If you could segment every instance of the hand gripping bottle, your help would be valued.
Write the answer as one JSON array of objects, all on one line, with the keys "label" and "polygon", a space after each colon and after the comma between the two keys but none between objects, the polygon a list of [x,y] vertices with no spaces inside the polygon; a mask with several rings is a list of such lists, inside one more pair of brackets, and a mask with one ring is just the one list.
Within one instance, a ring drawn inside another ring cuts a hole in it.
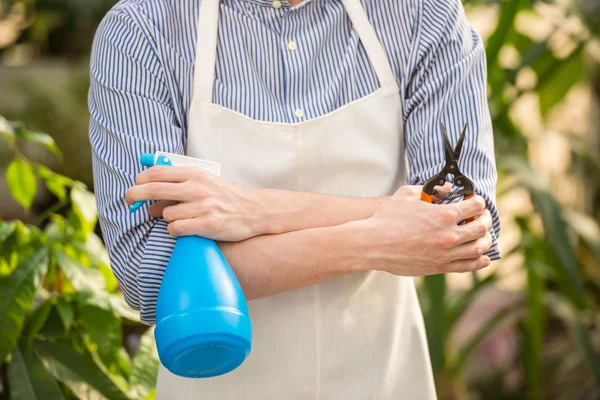
[{"label": "hand gripping bottle", "polygon": [[[157,303],[155,337],[160,361],[172,373],[181,377],[196,378],[212,377],[228,373],[241,365],[250,352],[252,339],[252,326],[249,316],[245,297],[240,285],[223,254],[213,240],[195,236],[178,237],[159,291]],[[172,166],[194,166],[218,175],[220,171],[220,164],[169,153],[158,152],[154,154],[143,154],[140,161],[142,165],[150,167],[155,165]],[[130,212],[137,210],[145,202],[138,202],[131,206]]]}]

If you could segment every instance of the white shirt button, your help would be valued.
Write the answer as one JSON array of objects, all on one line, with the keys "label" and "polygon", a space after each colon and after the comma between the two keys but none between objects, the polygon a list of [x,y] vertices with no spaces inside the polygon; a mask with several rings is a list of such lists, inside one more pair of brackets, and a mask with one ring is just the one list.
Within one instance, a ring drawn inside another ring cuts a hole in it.
[{"label": "white shirt button", "polygon": [[276,9],[277,9],[281,8],[282,4],[281,1],[277,0],[275,0],[274,2],[273,0],[272,6]]},{"label": "white shirt button", "polygon": [[295,42],[291,41],[289,42],[288,43],[288,49],[292,51],[295,51],[297,48],[297,46]]},{"label": "white shirt button", "polygon": [[299,109],[296,109],[294,113],[297,118],[302,118],[304,117],[304,113],[303,110]]}]

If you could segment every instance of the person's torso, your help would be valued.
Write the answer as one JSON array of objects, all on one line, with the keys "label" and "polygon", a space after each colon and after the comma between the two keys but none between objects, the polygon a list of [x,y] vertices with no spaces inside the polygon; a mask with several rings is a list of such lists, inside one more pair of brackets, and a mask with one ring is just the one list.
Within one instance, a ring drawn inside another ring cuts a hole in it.
[{"label": "person's torso", "polygon": [[[229,105],[218,102],[224,87],[219,80],[219,69],[234,68],[232,60],[225,60],[220,52],[227,40],[222,21],[229,9],[217,0],[205,0],[200,13],[198,46],[194,76],[193,97],[189,117],[186,155],[220,162],[222,177],[250,186],[322,193],[335,196],[374,197],[392,194],[405,180],[402,104],[396,78],[383,48],[358,0],[343,0],[341,20],[351,20],[349,37],[358,58],[364,48],[365,66],[373,66],[375,87],[322,115],[315,114],[306,88],[285,88],[283,95],[299,98],[277,116],[278,105],[261,98],[261,105],[273,110],[272,121],[250,116]],[[396,399],[401,392],[413,399],[416,394],[427,400],[434,395],[423,324],[412,280],[381,272],[369,271],[250,302],[248,306],[253,325],[253,349],[247,360],[237,369],[223,376],[191,382],[180,381],[172,376],[165,378],[180,388],[185,384],[188,390],[178,393],[178,398],[243,399]],[[312,69],[322,68],[332,79],[340,69],[341,82],[350,81],[352,62],[342,60],[317,66],[303,65],[302,43],[310,38],[304,33],[296,35],[293,41],[284,35],[288,50],[283,58],[273,62],[298,66],[298,74],[310,83]],[[261,93],[252,81],[237,76],[239,90]],[[330,30],[344,24],[335,22],[328,24],[320,16],[313,30]],[[296,75],[284,67],[271,82],[286,82]],[[315,50],[326,52],[335,46],[326,40],[320,45],[315,43]],[[324,83],[318,90],[312,82],[308,93],[335,87],[335,83]],[[294,11],[322,3],[313,0]],[[240,29],[246,39],[249,35],[248,29]]]},{"label": "person's torso", "polygon": [[[152,37],[153,49],[161,64],[160,78],[169,89],[176,120],[182,128],[188,155],[221,162],[223,177],[248,185],[315,192],[341,196],[373,197],[390,194],[405,181],[402,98],[410,58],[413,5],[399,1],[382,6],[377,0],[363,0],[360,13],[367,16],[362,25],[374,33],[379,53],[379,72],[341,1],[335,0],[306,0],[301,6],[290,9],[285,0],[280,7],[267,0],[221,0],[214,59],[195,52],[198,41],[204,39],[199,1],[166,2],[151,0],[124,0],[139,4],[138,23]],[[158,399],[303,399],[378,399],[417,398],[430,399],[435,397],[422,319],[412,279],[371,271],[248,303],[253,325],[253,350],[245,363],[234,372],[213,379],[187,380],[175,377],[162,369],[157,395]],[[209,70],[214,66],[214,79],[206,104],[195,102],[194,69],[203,60]],[[382,83],[382,63],[388,71]]]}]

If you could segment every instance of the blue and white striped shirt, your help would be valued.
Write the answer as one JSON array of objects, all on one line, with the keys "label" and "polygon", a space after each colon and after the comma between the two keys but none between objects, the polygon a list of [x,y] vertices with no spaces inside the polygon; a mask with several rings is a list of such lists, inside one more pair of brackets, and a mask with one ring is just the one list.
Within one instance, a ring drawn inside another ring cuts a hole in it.
[{"label": "blue and white striped shirt", "polygon": [[[165,221],[153,219],[143,212],[130,214],[124,198],[126,190],[135,184],[135,177],[142,169],[138,162],[140,153],[162,151],[184,154],[195,58],[195,50],[200,0],[121,0],[106,16],[98,29],[92,50],[89,106],[91,114],[90,135],[93,151],[95,186],[101,226],[111,259],[111,265],[129,305],[140,312],[142,321],[154,324],[156,299],[161,280],[175,241],[168,233]],[[301,103],[305,120],[319,117],[373,92],[379,87],[378,79],[340,0],[306,0],[298,6],[290,7],[287,1],[253,0],[222,0],[213,102],[258,120],[288,123],[298,122],[294,112]],[[500,255],[497,244],[500,225],[495,203],[496,174],[492,130],[486,96],[486,69],[483,43],[467,22],[460,0],[362,0],[363,6],[388,56],[396,78],[404,109],[405,136],[410,184],[420,184],[439,171],[444,161],[443,145],[439,133],[440,121],[446,123],[454,144],[463,124],[468,121],[470,128],[461,156],[461,170],[475,182],[477,191],[485,198],[493,217],[493,247],[487,254],[496,260]],[[290,51],[287,44],[294,41],[298,49]]]}]

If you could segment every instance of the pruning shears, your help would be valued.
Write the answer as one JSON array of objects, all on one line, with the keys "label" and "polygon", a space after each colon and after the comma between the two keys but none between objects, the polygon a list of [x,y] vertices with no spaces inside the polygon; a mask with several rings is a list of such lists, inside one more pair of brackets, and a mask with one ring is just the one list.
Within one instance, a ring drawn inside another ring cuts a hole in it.
[{"label": "pruning shears", "polygon": [[[473,197],[475,193],[473,182],[460,171],[458,164],[467,128],[466,124],[461,133],[458,141],[453,150],[444,125],[442,123],[442,129],[444,140],[444,149],[446,161],[444,167],[438,174],[434,176],[425,183],[421,195],[421,200],[432,204],[434,196],[440,199],[446,199],[451,200],[463,196],[463,201]],[[449,174],[454,176],[454,185],[463,188],[453,192],[442,192],[435,189],[436,186],[443,186],[446,182]],[[464,221],[467,223],[474,221],[477,217],[469,217]]]}]

